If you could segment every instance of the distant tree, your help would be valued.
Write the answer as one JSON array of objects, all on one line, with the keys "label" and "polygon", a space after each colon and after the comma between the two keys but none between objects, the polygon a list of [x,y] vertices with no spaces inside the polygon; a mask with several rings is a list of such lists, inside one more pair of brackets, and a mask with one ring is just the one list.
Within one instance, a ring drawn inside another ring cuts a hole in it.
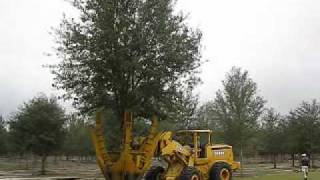
[{"label": "distant tree", "polygon": [[220,125],[219,127],[219,122],[216,121],[216,119],[214,119],[213,102],[210,101],[205,103],[198,108],[196,113],[197,121],[197,126],[200,128],[207,128],[212,129],[216,131],[221,130]]},{"label": "distant tree", "polygon": [[90,128],[88,124],[82,121],[78,121],[73,123],[67,128],[66,137],[63,147],[63,151],[66,155],[67,159],[71,156],[88,157],[86,156],[94,155],[94,151],[90,137]]},{"label": "distant tree", "polygon": [[288,122],[289,136],[291,136],[290,141],[290,147],[292,152],[301,153],[307,153],[311,155],[314,153],[320,152],[320,139],[318,138],[320,135],[320,105],[315,99],[310,102],[303,101],[300,106],[290,112],[288,116]]},{"label": "distant tree", "polygon": [[105,110],[103,114],[104,121],[104,129],[106,144],[105,142],[107,150],[115,151],[119,150],[122,140],[122,134],[123,136],[121,129],[121,122],[117,117],[117,116],[113,111],[109,109],[110,110]]},{"label": "distant tree", "polygon": [[4,119],[2,115],[0,115],[0,128],[3,129],[5,128],[5,123]]},{"label": "distant tree", "polygon": [[282,142],[281,147],[281,151],[282,153],[291,154],[292,163],[292,167],[296,166],[295,165],[295,154],[298,153],[299,153],[298,146],[296,142],[296,137],[297,135],[289,119],[288,120],[288,116],[285,116],[280,122],[279,126],[282,131],[282,136],[278,139],[281,139]]},{"label": "distant tree", "polygon": [[65,155],[67,160],[69,160],[70,157],[76,155],[78,155],[77,150],[77,143],[79,142],[75,142],[75,129],[77,129],[78,119],[75,114],[70,114],[66,116],[65,129],[65,138],[62,145],[61,152]]},{"label": "distant tree", "polygon": [[224,142],[223,137],[223,130],[220,123],[220,120],[216,119],[215,116],[213,108],[213,101],[208,101],[200,106],[196,111],[196,127],[199,129],[209,129],[213,131],[213,134],[212,139],[214,143],[222,143]]},{"label": "distant tree", "polygon": [[223,89],[217,91],[213,106],[214,115],[214,119],[218,120],[224,133],[224,138],[225,142],[234,146],[235,146],[235,149],[240,149],[241,162],[243,162],[243,150],[246,146],[249,141],[253,136],[257,128],[257,121],[263,111],[265,101],[262,97],[257,94],[257,85],[249,76],[247,71],[242,71],[241,68],[233,67],[229,73],[227,73],[226,78],[223,82]]},{"label": "distant tree", "polygon": [[41,95],[34,98],[28,102],[23,104],[19,110],[13,117],[10,122],[10,133],[13,140],[15,144],[19,149],[21,153],[26,152],[31,152],[37,155],[41,156],[42,165],[41,168],[41,173],[45,175],[45,165],[47,156],[59,149],[62,144],[64,136],[64,130],[63,126],[65,121],[65,116],[64,111],[57,102],[56,98],[48,98],[44,95]]},{"label": "distant tree", "polygon": [[7,153],[8,149],[8,133],[6,127],[6,123],[3,118],[1,114],[0,117],[0,142],[1,146],[0,151],[0,155],[3,155]]},{"label": "distant tree", "polygon": [[62,150],[62,152],[66,155],[67,159],[71,156],[75,156],[84,157],[89,156],[94,154],[94,150],[92,145],[90,133],[90,127],[88,123],[89,122],[86,122],[84,117],[80,117],[76,114],[73,114],[68,117],[66,131],[66,136]]},{"label": "distant tree", "polygon": [[54,87],[67,91],[63,98],[74,100],[74,106],[85,112],[92,111],[99,107],[113,110],[117,116],[118,121],[122,119],[125,110],[133,111],[136,115],[146,117],[152,114],[169,114],[173,111],[178,111],[180,101],[184,95],[185,88],[192,88],[200,81],[197,75],[200,64],[200,46],[201,34],[199,30],[193,30],[186,25],[184,16],[179,13],[174,13],[174,4],[172,0],[138,0],[130,1],[108,0],[104,1],[98,0],[72,0],[73,4],[80,12],[80,20],[64,19],[56,31],[57,43],[57,54],[62,60],[59,64],[52,66],[55,77]]},{"label": "distant tree", "polygon": [[262,139],[260,143],[262,144],[263,152],[266,153],[271,154],[273,157],[273,162],[274,168],[277,168],[277,161],[276,157],[281,151],[283,140],[282,134],[281,117],[280,113],[276,112],[274,108],[268,108],[262,117]]},{"label": "distant tree", "polygon": [[167,119],[167,120],[175,122],[177,130],[178,129],[191,129],[196,127],[197,125],[196,117],[196,113],[198,102],[198,97],[193,95],[191,90],[187,91],[186,92],[175,106],[176,106],[176,111],[175,111],[168,115],[171,119]]}]

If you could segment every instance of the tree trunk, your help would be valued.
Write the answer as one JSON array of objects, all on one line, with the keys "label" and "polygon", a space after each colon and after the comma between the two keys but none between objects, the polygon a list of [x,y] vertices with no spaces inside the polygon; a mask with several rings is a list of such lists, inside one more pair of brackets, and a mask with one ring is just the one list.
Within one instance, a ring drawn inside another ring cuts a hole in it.
[{"label": "tree trunk", "polygon": [[47,156],[45,155],[43,155],[41,161],[41,175],[45,175],[46,173],[45,168],[46,160]]},{"label": "tree trunk", "polygon": [[29,167],[28,155],[28,153],[26,156],[26,168],[28,171]]},{"label": "tree trunk", "polygon": [[291,154],[292,158],[292,167],[296,166],[295,165],[295,154]]},{"label": "tree trunk", "polygon": [[54,164],[57,165],[58,160],[58,156],[56,155],[54,155]]},{"label": "tree trunk", "polygon": [[20,167],[23,167],[23,153],[20,153],[19,156],[18,163]]},{"label": "tree trunk", "polygon": [[310,154],[311,163],[311,167],[312,169],[315,165],[315,159],[313,154]]},{"label": "tree trunk", "polygon": [[33,171],[36,171],[33,169],[36,169],[37,165],[37,160],[38,160],[36,155],[34,154],[32,154],[32,159],[33,157],[32,162],[32,168],[31,166],[32,170],[32,174],[36,174],[37,173]]},{"label": "tree trunk", "polygon": [[243,176],[243,166],[244,168],[243,161],[243,149],[242,144],[241,142],[240,149],[240,166],[241,164],[240,169],[240,175]]},{"label": "tree trunk", "polygon": [[274,152],[273,157],[273,166],[275,170],[277,168],[276,159],[276,154]]}]

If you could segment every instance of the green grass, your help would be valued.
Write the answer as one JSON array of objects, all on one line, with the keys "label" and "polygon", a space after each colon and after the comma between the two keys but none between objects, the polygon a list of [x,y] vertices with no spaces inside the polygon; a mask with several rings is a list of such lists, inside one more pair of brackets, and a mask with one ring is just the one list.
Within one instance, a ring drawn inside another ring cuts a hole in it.
[{"label": "green grass", "polygon": [[[269,175],[267,174],[259,176],[247,177],[235,177],[234,180],[303,180],[303,176],[301,172],[290,172],[286,173],[284,172],[282,173]],[[308,180],[320,180],[320,172],[310,172],[308,176]]]},{"label": "green grass", "polygon": [[8,171],[12,170],[21,169],[21,166],[19,169],[19,166],[15,164],[6,162],[1,162],[0,160],[0,171]]}]

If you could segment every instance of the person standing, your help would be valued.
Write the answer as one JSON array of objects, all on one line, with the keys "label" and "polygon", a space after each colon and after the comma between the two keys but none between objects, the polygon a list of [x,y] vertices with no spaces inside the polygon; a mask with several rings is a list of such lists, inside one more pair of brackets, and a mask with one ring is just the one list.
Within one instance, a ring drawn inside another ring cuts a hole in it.
[{"label": "person standing", "polygon": [[308,172],[309,165],[309,161],[310,161],[307,155],[305,154],[300,155],[302,156],[301,161],[301,169],[304,174],[304,180],[307,180]]}]

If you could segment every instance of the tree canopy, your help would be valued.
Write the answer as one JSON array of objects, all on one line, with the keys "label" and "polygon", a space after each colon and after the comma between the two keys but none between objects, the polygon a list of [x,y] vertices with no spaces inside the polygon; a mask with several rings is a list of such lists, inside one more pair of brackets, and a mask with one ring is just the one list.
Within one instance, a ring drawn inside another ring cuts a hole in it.
[{"label": "tree canopy", "polygon": [[292,152],[299,153],[311,153],[320,152],[320,141],[318,137],[320,136],[320,105],[315,99],[310,102],[304,101],[295,109],[289,112],[289,114],[287,117],[287,128],[288,128],[287,132],[290,137],[287,142],[289,142],[288,147]]},{"label": "tree canopy", "polygon": [[10,134],[14,143],[20,152],[20,153],[31,152],[42,157],[42,173],[45,173],[44,164],[47,156],[61,147],[63,141],[64,135],[64,130],[63,126],[65,121],[65,115],[64,111],[57,102],[56,98],[48,98],[44,95],[41,95],[34,98],[28,102],[23,104],[19,110],[12,118],[9,123],[10,125]]},{"label": "tree canopy", "polygon": [[269,154],[273,155],[273,160],[274,168],[276,168],[277,167],[276,162],[276,155],[282,151],[283,145],[283,140],[286,139],[282,136],[284,135],[283,130],[282,122],[283,120],[280,114],[273,108],[269,108],[268,110],[267,108],[261,119],[262,120],[262,124],[261,133],[262,135],[260,143],[261,143],[263,153]]},{"label": "tree canopy", "polygon": [[66,156],[68,160],[70,155],[71,156],[76,155],[81,157],[84,156],[94,155],[94,148],[91,141],[90,127],[91,126],[87,123],[85,118],[78,115],[78,114],[75,113],[68,116],[66,126],[66,132],[67,136],[65,138],[62,149],[62,151]]},{"label": "tree canopy", "polygon": [[0,155],[4,155],[3,154],[7,153],[8,149],[8,133],[6,127],[6,123],[4,119],[0,113],[0,142],[1,146],[0,151]]},{"label": "tree canopy", "polygon": [[74,105],[84,112],[92,111],[99,107],[103,107],[114,110],[120,118],[125,110],[131,110],[142,116],[146,116],[154,113],[161,114],[169,114],[169,112],[174,111],[176,106],[184,96],[185,88],[192,88],[200,81],[197,75],[200,64],[200,48],[201,32],[188,27],[185,22],[185,16],[181,13],[174,13],[174,1],[168,0],[72,0],[73,4],[80,12],[80,19],[70,19],[64,18],[56,32],[57,42],[57,55],[63,60],[58,64],[52,66],[52,71],[55,76],[54,86],[66,91],[64,98],[74,100]]},{"label": "tree canopy", "polygon": [[[226,80],[222,81],[223,85],[223,90],[218,90],[213,105],[213,112],[214,116],[213,121],[218,121],[223,132],[223,137],[225,142],[229,144],[234,146],[236,152],[240,152],[240,160],[243,168],[243,150],[248,149],[248,145],[251,140],[256,140],[251,137],[257,130],[258,125],[257,121],[262,112],[264,107],[265,101],[262,97],[257,94],[257,85],[249,76],[247,71],[242,71],[241,68],[233,67],[230,72],[226,76]],[[257,143],[252,143],[250,144],[254,145]],[[243,172],[241,167],[241,169],[241,175]]]},{"label": "tree canopy", "polygon": [[217,91],[215,99],[213,105],[213,110],[214,120],[219,121],[220,127],[224,133],[224,138],[225,142],[235,146],[242,149],[246,144],[252,135],[255,131],[257,126],[257,121],[262,112],[264,107],[265,101],[262,97],[258,95],[257,85],[249,76],[247,71],[242,71],[241,68],[233,67],[229,73],[227,73],[226,78],[223,82],[223,89]]}]

